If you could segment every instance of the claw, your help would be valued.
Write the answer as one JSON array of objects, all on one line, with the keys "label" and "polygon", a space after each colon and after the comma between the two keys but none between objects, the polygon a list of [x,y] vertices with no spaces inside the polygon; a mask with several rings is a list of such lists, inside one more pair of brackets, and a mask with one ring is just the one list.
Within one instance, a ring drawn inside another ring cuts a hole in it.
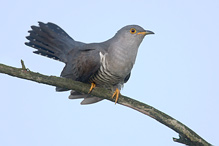
[{"label": "claw", "polygon": [[90,89],[88,93],[88,94],[92,92],[92,91],[96,86],[96,84],[92,82],[91,85]]},{"label": "claw", "polygon": [[115,103],[116,104],[118,100],[120,92],[120,91],[117,87],[114,93],[113,93],[112,97],[113,99],[115,95],[116,96]]}]

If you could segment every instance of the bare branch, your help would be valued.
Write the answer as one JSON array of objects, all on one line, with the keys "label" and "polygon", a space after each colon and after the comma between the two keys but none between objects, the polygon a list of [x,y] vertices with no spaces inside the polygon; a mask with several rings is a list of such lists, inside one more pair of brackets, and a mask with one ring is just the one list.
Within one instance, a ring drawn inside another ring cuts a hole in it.
[{"label": "bare branch", "polygon": [[[131,108],[151,117],[152,118],[156,120],[170,128],[179,134],[179,139],[173,138],[174,141],[177,142],[192,146],[210,146],[211,144],[206,141],[189,128],[180,122],[166,114],[158,110],[153,107],[146,104],[125,96],[122,95],[121,94],[117,103]],[[48,76],[33,72],[26,69],[24,64],[22,60],[21,62],[22,64],[22,68],[16,68],[0,64],[0,73],[8,74],[8,75],[33,81],[54,86],[58,86],[60,87],[74,90],[78,92],[86,93],[89,91],[90,85],[64,78],[53,76]],[[111,97],[111,92],[103,88],[100,88],[96,87],[92,92],[91,94],[98,97],[113,101]]]}]

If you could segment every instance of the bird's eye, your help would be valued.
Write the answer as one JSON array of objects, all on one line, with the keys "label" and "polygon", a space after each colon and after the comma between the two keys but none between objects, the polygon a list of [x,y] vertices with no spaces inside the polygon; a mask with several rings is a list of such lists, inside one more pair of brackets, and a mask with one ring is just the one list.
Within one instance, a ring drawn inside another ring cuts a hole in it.
[{"label": "bird's eye", "polygon": [[136,29],[132,28],[131,27],[130,32],[131,34],[135,34],[136,33]]}]

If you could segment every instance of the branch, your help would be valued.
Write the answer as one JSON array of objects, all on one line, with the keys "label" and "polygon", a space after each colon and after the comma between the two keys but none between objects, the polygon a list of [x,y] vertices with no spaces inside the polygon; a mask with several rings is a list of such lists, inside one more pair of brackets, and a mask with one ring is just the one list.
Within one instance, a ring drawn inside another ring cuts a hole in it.
[{"label": "branch", "polygon": [[[206,141],[193,131],[189,128],[180,122],[166,114],[158,110],[153,107],[133,99],[122,95],[121,94],[117,103],[131,108],[151,117],[152,118],[165,125],[173,130],[179,134],[179,139],[173,137],[173,141],[181,143],[192,146],[211,146],[211,144]],[[58,86],[60,87],[74,90],[78,92],[86,93],[89,91],[90,85],[64,78],[53,76],[48,76],[33,72],[26,68],[23,62],[24,61],[21,61],[22,65],[22,68],[16,68],[4,65],[5,64],[0,64],[0,73],[8,74],[8,75],[33,81],[54,86]],[[106,99],[111,101],[115,101],[111,98],[111,93],[110,91],[103,88],[96,87],[92,92],[91,94],[98,97]]]}]

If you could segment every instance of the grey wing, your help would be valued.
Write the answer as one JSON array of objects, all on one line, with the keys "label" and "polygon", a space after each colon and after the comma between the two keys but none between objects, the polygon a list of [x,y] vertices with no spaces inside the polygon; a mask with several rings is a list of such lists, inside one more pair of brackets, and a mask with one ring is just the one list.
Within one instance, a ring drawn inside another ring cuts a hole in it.
[{"label": "grey wing", "polygon": [[[73,53],[77,57],[72,58],[72,60],[66,64],[66,65],[61,74],[62,77],[70,78],[74,80],[79,81],[86,83],[88,83],[90,77],[97,72],[100,67],[100,60],[99,51],[95,50],[91,50],[85,49],[87,50],[79,51],[77,54]],[[87,94],[80,93],[73,90],[72,90],[70,95],[69,98],[69,99],[73,99],[84,98],[84,99],[81,103],[82,105],[91,104],[98,102],[104,99],[100,98]],[[58,91],[62,91],[66,89],[56,87],[58,88],[55,89]]]},{"label": "grey wing", "polygon": [[129,79],[131,75],[131,72],[125,77],[124,82],[125,84]]},{"label": "grey wing", "polygon": [[[101,64],[100,61],[100,51],[103,55],[105,53],[104,46],[98,45],[93,44],[91,45],[85,46],[82,48],[77,49],[73,49],[68,55],[69,56],[68,61],[66,64],[66,65],[61,74],[61,76],[66,78],[70,78],[74,80],[79,81],[86,83],[90,82],[89,81],[89,78],[99,70]],[[84,98],[84,99],[81,103],[82,105],[95,103],[100,101],[104,99],[100,98],[87,94],[80,93],[72,90],[70,95],[69,98],[69,99],[73,99]],[[56,90],[57,91],[64,91],[69,89],[65,89],[57,87]],[[94,49],[88,49],[90,48],[96,48]]]},{"label": "grey wing", "polygon": [[74,55],[67,63],[61,74],[62,77],[70,78],[74,80],[79,81],[86,83],[88,83],[89,78],[99,69],[100,65],[100,60],[99,51],[90,49],[91,50],[83,50],[77,51],[76,55],[73,51],[71,55],[70,53],[70,56]]},{"label": "grey wing", "polygon": [[91,44],[86,44],[73,49],[68,53],[68,57],[66,65],[61,74],[62,77],[70,78],[74,80],[80,81],[86,83],[87,83],[90,77],[96,72],[97,72],[100,67],[101,63],[100,62],[100,52],[103,54],[107,53],[108,45],[104,43],[93,43]]},{"label": "grey wing", "polygon": [[[90,76],[91,76],[99,69],[100,65],[100,59],[99,52],[98,50],[90,49],[80,49],[73,49],[68,55],[68,61],[65,66],[61,74],[61,77],[67,78],[71,78],[73,80],[80,81],[86,83],[88,83]],[[56,90],[57,91],[64,91],[69,90],[57,87]]]}]

